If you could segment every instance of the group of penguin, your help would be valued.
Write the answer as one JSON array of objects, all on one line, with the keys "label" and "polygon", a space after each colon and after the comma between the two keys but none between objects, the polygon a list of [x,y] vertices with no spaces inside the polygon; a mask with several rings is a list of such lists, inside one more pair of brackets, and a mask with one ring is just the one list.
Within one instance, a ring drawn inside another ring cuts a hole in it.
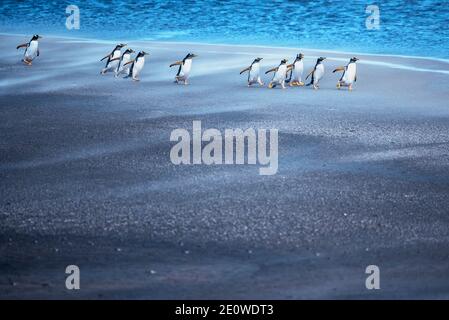
[{"label": "group of penguin", "polygon": [[[115,71],[115,78],[125,73],[126,77],[130,77],[135,81],[140,81],[139,77],[138,77],[145,64],[145,56],[149,55],[146,51],[141,51],[132,59],[131,54],[135,51],[129,48],[122,53],[122,50],[127,44],[118,44],[110,54],[101,59],[101,61],[107,59],[105,67],[102,69],[101,74],[104,74],[110,71]],[[169,67],[179,66],[177,74],[175,78],[175,83],[181,83],[188,84],[188,79],[192,64],[192,59],[196,57],[196,55],[190,52],[183,60],[172,63]]]},{"label": "group of penguin", "polygon": [[[266,74],[274,72],[273,78],[272,78],[267,87],[271,89],[279,85],[284,89],[287,82],[291,86],[304,86],[304,82],[302,80],[304,68],[304,54],[299,53],[292,64],[287,64],[288,60],[284,58],[280,63],[280,65],[265,72]],[[360,59],[353,57],[346,66],[342,66],[335,69],[333,73],[340,71],[344,72],[337,83],[337,88],[339,89],[344,86],[351,90],[354,83],[357,79],[356,70],[356,62]],[[306,85],[308,86],[312,85],[315,90],[319,88],[319,82],[324,75],[325,71],[323,61],[327,58],[319,56],[314,67],[306,77],[306,81],[310,76],[310,82]],[[249,67],[244,69],[239,73],[242,74],[248,71],[248,79],[247,77],[248,86],[255,84],[264,85],[261,79],[260,72],[260,65],[262,58],[256,58]]]},{"label": "group of penguin", "polygon": [[[105,66],[100,73],[115,72],[115,78],[122,75],[126,78],[130,77],[135,81],[139,81],[139,75],[143,68],[145,63],[145,56],[149,55],[146,51],[140,51],[133,59],[132,54],[136,52],[129,48],[122,52],[122,49],[128,45],[119,43],[111,52],[99,61],[107,60]],[[288,60],[284,58],[278,66],[265,72],[265,74],[273,72],[274,74],[268,85],[270,89],[274,88],[279,85],[285,90],[287,82],[290,86],[305,86],[302,80],[304,68],[304,55],[299,53],[292,64],[287,64]],[[353,57],[346,66],[337,67],[333,72],[344,72],[337,83],[337,88],[346,87],[350,90],[357,79],[357,71],[356,62],[360,59]],[[188,53],[183,59],[170,64],[170,67],[178,66],[178,71],[175,77],[175,83],[181,83],[187,85],[189,76],[192,66],[192,60],[198,56],[192,53]],[[28,43],[20,44],[17,48],[25,48],[25,52],[22,61],[31,67],[33,60],[40,54],[38,41],[43,37],[35,34]],[[323,61],[327,58],[319,56],[313,69],[305,78],[306,82],[310,76],[310,81],[307,86],[312,85],[315,90],[319,88],[319,82],[324,75],[325,71]],[[249,87],[255,84],[264,85],[261,79],[260,72],[260,65],[262,58],[256,58],[249,67],[242,70],[240,74],[248,72],[248,76],[247,81]]]}]

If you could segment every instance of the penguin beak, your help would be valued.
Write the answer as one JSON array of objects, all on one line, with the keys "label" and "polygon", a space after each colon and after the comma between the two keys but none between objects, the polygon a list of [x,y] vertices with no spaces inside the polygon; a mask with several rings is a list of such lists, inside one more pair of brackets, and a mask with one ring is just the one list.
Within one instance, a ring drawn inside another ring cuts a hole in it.
[{"label": "penguin beak", "polygon": [[198,55],[194,54],[192,54],[192,58],[198,57]]},{"label": "penguin beak", "polygon": [[41,38],[43,37],[38,35],[38,39],[43,39]]}]

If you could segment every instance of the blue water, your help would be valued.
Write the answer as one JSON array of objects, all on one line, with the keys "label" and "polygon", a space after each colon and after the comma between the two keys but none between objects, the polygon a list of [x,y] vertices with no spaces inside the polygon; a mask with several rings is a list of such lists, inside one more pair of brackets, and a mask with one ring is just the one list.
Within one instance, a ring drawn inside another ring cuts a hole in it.
[{"label": "blue water", "polygon": [[[151,39],[161,41],[176,41],[283,46],[372,53],[411,55],[449,58],[449,1],[404,1],[394,0],[373,2],[367,1],[328,1],[324,0],[310,1],[265,1],[261,0],[231,1],[193,1],[189,0],[175,1],[126,0],[44,1],[19,1],[0,0],[0,33],[47,34],[74,37],[82,37],[123,41],[141,39]],[[68,4],[75,4],[80,8],[81,20],[80,30],[67,30],[65,26],[66,15],[65,10]],[[378,4],[380,11],[380,30],[368,30],[364,24],[368,14],[364,12],[368,4]]]}]

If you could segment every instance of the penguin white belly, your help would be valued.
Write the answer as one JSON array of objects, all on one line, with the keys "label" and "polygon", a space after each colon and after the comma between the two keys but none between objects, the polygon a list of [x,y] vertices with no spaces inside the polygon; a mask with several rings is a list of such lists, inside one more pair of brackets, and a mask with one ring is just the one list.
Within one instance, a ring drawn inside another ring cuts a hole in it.
[{"label": "penguin white belly", "polygon": [[192,65],[192,59],[187,59],[181,67],[181,71],[180,72],[179,77],[186,79],[189,77],[190,72]]},{"label": "penguin white belly", "polygon": [[25,58],[32,60],[33,59],[37,56],[38,48],[38,41],[34,40],[32,41],[31,41],[25,52]]},{"label": "penguin white belly", "polygon": [[318,64],[314,72],[314,84],[317,84],[323,76],[324,74],[324,68],[323,64]]},{"label": "penguin white belly", "polygon": [[144,66],[145,62],[145,60],[142,56],[142,58],[139,58],[134,64],[132,77],[135,78],[139,75]]},{"label": "penguin white belly", "polygon": [[273,78],[272,82],[275,83],[281,83],[285,81],[286,75],[287,67],[285,64],[280,66],[279,67]]},{"label": "penguin white belly", "polygon": [[121,61],[119,69],[116,71],[121,72],[128,70],[130,68],[131,64],[129,64],[125,66],[125,64],[131,61],[131,55],[129,54],[125,54],[123,57],[122,61]]},{"label": "penguin white belly", "polygon": [[294,71],[293,76],[294,80],[301,81],[302,81],[302,76],[304,68],[304,65],[302,61],[299,61],[295,63],[294,67]]},{"label": "penguin white belly", "polygon": [[[109,62],[108,67],[111,68],[116,68],[118,65],[119,64],[119,60],[114,60],[116,61]],[[120,57],[120,50],[115,50],[113,54],[111,60],[114,59],[115,59]]]},{"label": "penguin white belly", "polygon": [[349,85],[353,83],[355,79],[356,75],[356,64],[354,63],[350,63],[347,67],[343,76],[342,81],[345,84]]},{"label": "penguin white belly", "polygon": [[260,64],[258,63],[254,63],[251,68],[249,76],[249,81],[254,82],[258,80],[260,73]]}]

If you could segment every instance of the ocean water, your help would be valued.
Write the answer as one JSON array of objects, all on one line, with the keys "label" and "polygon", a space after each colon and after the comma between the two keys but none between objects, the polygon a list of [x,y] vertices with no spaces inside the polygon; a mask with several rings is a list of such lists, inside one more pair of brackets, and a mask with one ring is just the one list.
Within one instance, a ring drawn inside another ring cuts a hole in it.
[{"label": "ocean water", "polygon": [[[302,1],[268,1],[258,0],[234,1],[200,1],[184,0],[180,1],[120,0],[46,1],[22,1],[0,0],[0,33],[9,33],[53,35],[124,41],[142,39],[165,41],[172,41],[285,46],[383,54],[394,54],[449,58],[449,1],[406,1],[394,0],[373,2],[369,1],[332,1],[328,0]],[[70,30],[66,29],[66,9],[67,5],[78,5],[80,12],[80,30]],[[370,13],[366,13],[367,5],[378,5],[380,15],[378,29],[367,29],[366,22]]]}]

